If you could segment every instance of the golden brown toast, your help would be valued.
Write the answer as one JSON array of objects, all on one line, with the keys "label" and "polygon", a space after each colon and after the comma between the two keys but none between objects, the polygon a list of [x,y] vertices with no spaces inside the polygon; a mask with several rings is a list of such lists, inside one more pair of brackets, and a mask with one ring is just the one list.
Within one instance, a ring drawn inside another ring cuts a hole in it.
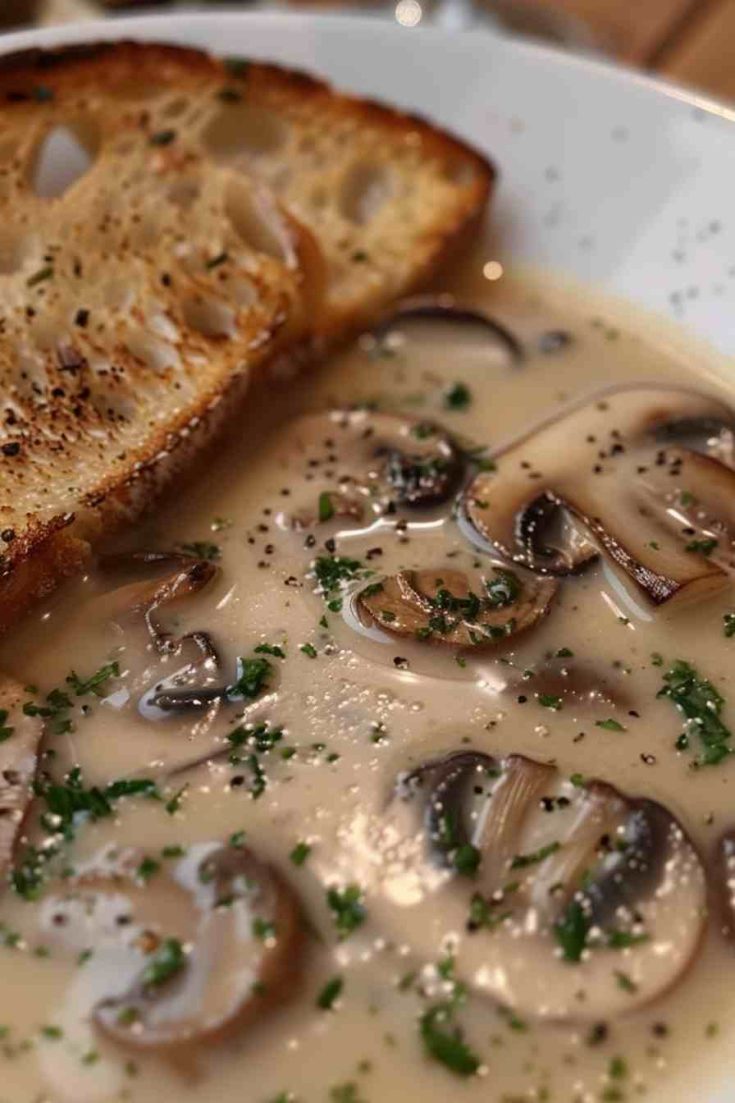
[{"label": "golden brown toast", "polygon": [[477,154],[428,125],[378,106],[340,96],[316,80],[266,65],[219,61],[194,50],[124,42],[18,54],[0,59],[0,429],[0,629],[12,623],[28,604],[80,567],[98,537],[142,510],[239,402],[256,370],[302,351],[318,337],[335,340],[424,279],[485,205],[493,173]]}]

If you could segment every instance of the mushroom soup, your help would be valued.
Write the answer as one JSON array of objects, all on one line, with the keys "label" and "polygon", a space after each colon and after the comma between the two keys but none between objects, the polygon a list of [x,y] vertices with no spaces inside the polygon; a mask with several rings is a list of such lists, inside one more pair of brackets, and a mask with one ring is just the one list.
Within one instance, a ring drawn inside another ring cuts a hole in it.
[{"label": "mushroom soup", "polygon": [[605,1101],[703,1098],[732,1044],[730,983],[735,923],[731,649],[735,646],[733,425],[726,374],[710,354],[630,310],[529,275],[485,281],[480,252],[440,288],[454,295],[414,301],[304,379],[254,395],[229,441],[170,502],[3,642],[0,728],[3,994],[0,1046],[1,1103],[167,1103],[187,1098],[236,1103],[389,1103],[394,1100]]}]

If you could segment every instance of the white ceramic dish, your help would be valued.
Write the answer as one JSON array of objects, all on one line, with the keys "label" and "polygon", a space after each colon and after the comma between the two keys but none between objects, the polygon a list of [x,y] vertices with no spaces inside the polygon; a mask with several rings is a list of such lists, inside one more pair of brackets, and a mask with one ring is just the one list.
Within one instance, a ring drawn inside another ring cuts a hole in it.
[{"label": "white ceramic dish", "polygon": [[[341,86],[424,113],[460,133],[490,154],[501,169],[501,184],[493,213],[498,258],[548,266],[564,276],[599,285],[650,310],[674,317],[729,356],[735,354],[735,223],[732,213],[732,186],[735,175],[735,111],[682,90],[601,63],[486,34],[400,28],[378,20],[303,14],[209,14],[134,18],[9,36],[0,41],[3,50],[100,38],[135,37],[190,43],[223,53],[267,58],[323,74]],[[665,1093],[666,1102],[733,1103],[732,1077],[716,1077],[702,1065]]]}]

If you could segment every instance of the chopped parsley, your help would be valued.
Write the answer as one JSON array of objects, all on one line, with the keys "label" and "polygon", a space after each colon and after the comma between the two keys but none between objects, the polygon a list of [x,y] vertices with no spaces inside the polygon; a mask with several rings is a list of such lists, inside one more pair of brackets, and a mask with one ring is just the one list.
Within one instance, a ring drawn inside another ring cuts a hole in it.
[{"label": "chopped parsley", "polygon": [[295,846],[290,853],[289,857],[292,863],[297,866],[302,866],[310,855],[312,847],[304,841],[300,841]]},{"label": "chopped parsley", "polygon": [[626,730],[625,726],[613,718],[607,718],[607,719],[595,721],[595,725],[600,728],[605,730],[619,732],[625,732]]},{"label": "chopped parsley", "polygon": [[455,382],[448,391],[444,394],[444,404],[447,409],[456,410],[464,410],[471,404],[472,396],[469,388],[463,382]]},{"label": "chopped parsley", "polygon": [[165,807],[166,812],[170,815],[175,815],[180,809],[183,798],[189,787],[188,783],[184,783],[166,802]]},{"label": "chopped parsley", "polygon": [[308,657],[312,659],[317,658],[317,652],[315,647],[310,643],[306,643],[300,646],[300,651]]},{"label": "chopped parsley", "polygon": [[724,625],[723,630],[724,635],[728,638],[735,636],[735,613],[728,613],[723,616]]},{"label": "chopped parsley", "polygon": [[136,870],[136,877],[146,884],[154,875],[160,871],[161,867],[160,862],[147,855],[140,863]]},{"label": "chopped parsley", "polygon": [[166,938],[155,953],[143,972],[141,980],[145,989],[157,988],[182,971],[186,963],[186,954],[181,942],[174,938]]},{"label": "chopped parsley", "polygon": [[362,563],[358,560],[347,557],[330,555],[317,557],[313,566],[314,571],[321,593],[325,595],[332,595],[335,591],[339,590],[344,583],[359,577],[363,569]]},{"label": "chopped parsley", "polygon": [[538,700],[539,704],[554,711],[558,711],[562,709],[563,705],[563,701],[560,696],[549,694],[538,694]]},{"label": "chopped parsley", "polygon": [[286,659],[286,654],[282,647],[278,645],[272,645],[264,643],[254,647],[254,652],[257,654],[267,654],[282,659]]},{"label": "chopped parsley", "polygon": [[333,887],[327,890],[326,899],[333,916],[336,929],[340,939],[344,939],[353,933],[365,921],[367,914],[362,898],[362,891],[358,885],[352,883],[341,890]]},{"label": "chopped parsley", "polygon": [[481,851],[471,843],[465,843],[456,848],[452,856],[453,865],[457,872],[466,876],[474,876],[479,866],[481,859]]},{"label": "chopped parsley", "polygon": [[578,963],[581,959],[586,945],[590,927],[590,922],[581,903],[575,899],[569,904],[561,918],[554,926],[554,932],[556,940],[561,949],[564,960],[571,963]]},{"label": "chopped parsley", "polygon": [[645,943],[649,940],[649,936],[645,932],[637,933],[614,929],[606,933],[607,944],[609,948],[621,950]]},{"label": "chopped parsley", "polygon": [[335,511],[330,492],[323,492],[319,495],[318,504],[318,516],[319,522],[325,523],[334,517]]},{"label": "chopped parsley", "polygon": [[237,674],[235,682],[227,688],[227,695],[231,700],[244,699],[250,700],[256,698],[263,689],[267,688],[270,675],[272,671],[272,665],[266,658],[247,658],[239,657],[237,661]]},{"label": "chopped parsley", "polygon": [[623,991],[629,994],[634,994],[637,992],[638,988],[637,984],[624,972],[620,970],[615,970],[614,973],[618,987]]},{"label": "chopped parsley", "polygon": [[706,557],[710,556],[719,544],[717,538],[705,538],[703,539],[697,539],[689,541],[685,546],[685,551],[696,554],[700,554]]},{"label": "chopped parsley", "polygon": [[544,846],[533,852],[516,855],[512,860],[510,868],[514,870],[517,869],[523,869],[541,862],[558,851],[561,845],[557,840]]},{"label": "chopped parsley", "polygon": [[158,798],[159,794],[155,783],[149,779],[121,779],[102,787],[97,786],[85,787],[81,769],[75,766],[66,776],[63,783],[43,778],[34,783],[34,794],[45,802],[45,809],[41,816],[41,824],[50,835],[43,848],[27,847],[12,871],[10,879],[16,893],[28,900],[36,899],[41,890],[48,864],[59,852],[63,842],[69,842],[74,838],[78,817],[83,816],[94,821],[112,816],[114,802],[124,797],[137,795]]},{"label": "chopped parsley", "polygon": [[210,561],[217,561],[221,556],[221,551],[220,547],[212,542],[204,541],[192,541],[179,544],[178,546],[180,551],[195,558]]},{"label": "chopped parsley", "polygon": [[486,581],[485,585],[490,605],[495,608],[505,607],[517,601],[521,593],[521,581],[513,571],[505,568],[494,568],[495,578]]},{"label": "chopped parsley", "polygon": [[105,685],[110,679],[119,677],[119,664],[115,660],[102,666],[88,678],[82,679],[72,670],[65,680],[76,696],[83,696],[92,693],[98,696],[102,696]]},{"label": "chopped parsley", "polygon": [[481,1064],[480,1059],[464,1039],[460,1027],[453,1022],[456,1006],[455,1001],[446,1001],[430,1007],[420,1018],[420,1034],[427,1054],[457,1075],[468,1077],[476,1074]]},{"label": "chopped parsley", "polygon": [[700,676],[697,670],[686,661],[676,659],[664,676],[664,685],[657,696],[668,698],[685,718],[685,734],[688,738],[696,735],[704,748],[696,762],[700,766],[715,765],[723,761],[732,752],[729,743],[732,734],[720,717],[725,702],[723,697],[711,682]]},{"label": "chopped parsley", "polygon": [[335,1002],[339,997],[342,992],[344,985],[343,977],[335,976],[326,983],[318,995],[316,1001],[316,1006],[323,1010],[332,1010]]}]

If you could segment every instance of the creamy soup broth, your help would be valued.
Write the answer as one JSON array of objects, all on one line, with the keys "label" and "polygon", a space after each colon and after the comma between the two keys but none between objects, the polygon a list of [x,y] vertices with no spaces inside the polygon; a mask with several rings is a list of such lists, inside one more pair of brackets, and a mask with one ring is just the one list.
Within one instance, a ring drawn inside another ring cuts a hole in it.
[{"label": "creamy soup broth", "polygon": [[[660,800],[691,836],[708,870],[715,842],[732,821],[733,763],[692,768],[700,743],[676,749],[684,723],[672,700],[656,697],[674,660],[686,660],[725,697],[722,720],[734,722],[731,648],[724,617],[735,608],[731,585],[684,605],[653,606],[607,555],[561,583],[549,611],[523,632],[459,651],[431,638],[398,638],[354,607],[353,591],[402,570],[449,568],[477,577],[499,561],[448,504],[379,514],[374,498],[337,481],[345,453],[325,442],[332,436],[325,410],[363,404],[441,426],[467,447],[493,449],[572,400],[613,383],[682,383],[727,400],[730,386],[717,360],[675,331],[621,306],[535,274],[482,275],[488,252],[479,248],[456,272],[444,276],[440,288],[502,320],[526,349],[520,364],[477,326],[423,320],[398,324],[379,340],[363,339],[298,380],[254,393],[229,441],[200,464],[197,474],[113,551],[216,544],[216,577],[199,591],[158,612],[158,621],[175,636],[206,629],[220,651],[220,670],[205,669],[208,687],[236,680],[236,661],[264,643],[286,655],[258,653],[271,665],[258,692],[188,712],[139,711],[142,694],[186,664],[180,655],[159,656],[141,619],[115,594],[121,579],[102,566],[67,587],[3,642],[0,664],[40,705],[55,686],[71,696],[49,724],[74,729],[43,737],[54,756],[41,764],[57,781],[79,766],[85,790],[126,778],[152,779],[162,796],[115,798],[108,816],[76,815],[72,835],[43,868],[38,898],[28,901],[8,887],[0,900],[3,927],[0,1080],[1,1103],[102,1103],[216,1099],[224,1103],[388,1103],[399,1100],[571,1101],[698,1098],[732,1046],[732,951],[712,914],[693,961],[662,996],[630,1012],[618,1011],[638,946],[596,950],[616,979],[615,1011],[551,1021],[474,988],[451,938],[493,940],[490,928],[467,933],[450,906],[444,931],[429,898],[420,908],[386,903],[381,885],[380,825],[391,822],[395,777],[437,756],[470,749],[501,759],[512,753],[557,766],[560,779],[601,778],[628,794]],[[112,1039],[92,1021],[98,1002],[124,991],[141,970],[141,950],[115,952],[115,922],[106,940],[67,903],[84,876],[93,887],[110,846],[150,859],[131,897],[129,882],[117,887],[122,909],[159,940],[190,937],[179,906],[157,896],[172,876],[196,881],[197,846],[226,841],[233,836],[279,870],[300,903],[306,929],[301,976],[289,979],[284,999],[221,1042],[193,1043],[169,1056]],[[427,1011],[450,1004],[449,1034],[458,1025],[477,1065],[467,1076],[433,1056],[426,1041]],[[525,672],[543,669],[552,655],[554,669],[584,669],[591,680],[578,697],[541,692]],[[359,564],[352,577],[321,594],[312,563],[336,556]],[[30,810],[16,856],[44,838],[42,795]],[[79,695],[66,681],[72,670],[83,681],[109,662],[118,671]],[[247,723],[282,734],[236,744],[227,736]],[[472,870],[457,874],[464,910],[473,893]],[[558,969],[578,970],[549,942]],[[528,969],[545,968],[535,947]],[[123,581],[145,577],[136,567]]]}]

